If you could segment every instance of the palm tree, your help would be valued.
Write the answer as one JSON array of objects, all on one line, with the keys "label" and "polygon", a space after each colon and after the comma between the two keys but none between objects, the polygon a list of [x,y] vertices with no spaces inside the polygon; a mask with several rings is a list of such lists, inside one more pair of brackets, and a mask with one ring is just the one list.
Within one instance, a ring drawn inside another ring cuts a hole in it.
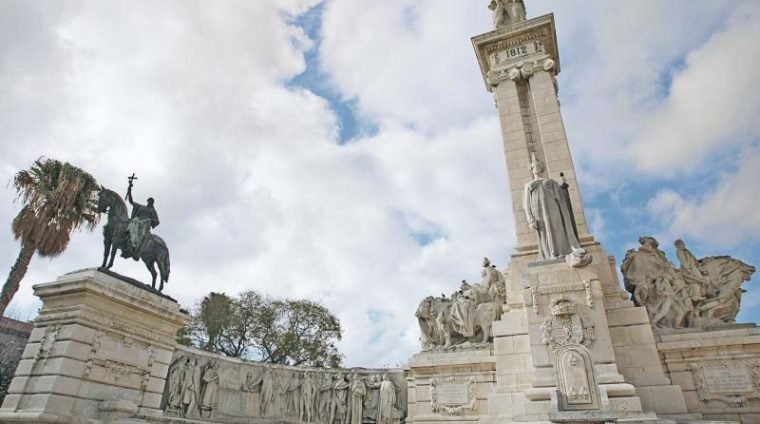
[{"label": "palm tree", "polygon": [[13,183],[18,198],[24,206],[12,222],[12,231],[16,240],[21,241],[21,250],[0,293],[0,317],[4,314],[5,310],[18,289],[21,281],[35,252],[44,257],[58,257],[68,245],[72,231],[84,227],[92,231],[96,226],[99,218],[96,194],[100,188],[93,176],[69,163],[40,157],[28,170],[19,171],[14,177]]}]

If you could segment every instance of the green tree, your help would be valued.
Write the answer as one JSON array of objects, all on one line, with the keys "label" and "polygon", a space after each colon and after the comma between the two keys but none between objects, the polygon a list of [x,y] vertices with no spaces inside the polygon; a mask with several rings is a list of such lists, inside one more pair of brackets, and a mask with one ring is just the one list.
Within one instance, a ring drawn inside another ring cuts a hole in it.
[{"label": "green tree", "polygon": [[92,230],[96,227],[99,217],[97,210],[97,193],[100,189],[96,181],[90,174],[66,162],[42,158],[35,161],[30,169],[20,171],[14,176],[13,184],[22,207],[12,223],[12,231],[16,240],[21,242],[21,250],[0,293],[0,317],[4,314],[5,310],[17,291],[35,252],[44,257],[57,257],[66,249],[73,231],[82,227]]},{"label": "green tree", "polygon": [[201,302],[200,309],[200,320],[204,325],[207,337],[202,349],[210,351],[217,350],[214,348],[220,344],[220,339],[225,329],[229,328],[232,317],[232,311],[233,303],[231,298],[223,293],[210,292]]},{"label": "green tree", "polygon": [[[211,293],[203,299],[193,316],[192,333],[195,346],[234,357],[244,357],[271,363],[320,367],[339,367],[343,358],[335,344],[342,339],[342,330],[339,320],[325,307],[319,303],[306,300],[275,299],[263,297],[254,290],[242,292],[239,297],[230,299],[229,308],[218,298],[219,294]],[[220,316],[227,313],[227,318]]]}]

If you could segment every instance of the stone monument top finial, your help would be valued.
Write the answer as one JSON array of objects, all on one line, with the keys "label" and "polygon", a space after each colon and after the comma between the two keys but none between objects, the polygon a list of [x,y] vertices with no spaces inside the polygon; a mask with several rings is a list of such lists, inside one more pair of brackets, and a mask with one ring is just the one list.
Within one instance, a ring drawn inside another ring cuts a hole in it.
[{"label": "stone monument top finial", "polygon": [[509,27],[515,24],[527,20],[526,15],[525,6],[523,0],[491,0],[491,1],[488,7],[493,13],[493,17],[494,29],[498,30]]}]

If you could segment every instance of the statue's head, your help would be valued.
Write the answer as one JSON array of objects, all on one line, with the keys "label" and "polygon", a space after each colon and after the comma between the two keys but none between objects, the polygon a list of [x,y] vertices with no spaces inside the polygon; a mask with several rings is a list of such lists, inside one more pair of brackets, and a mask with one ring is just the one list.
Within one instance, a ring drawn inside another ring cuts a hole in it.
[{"label": "statue's head", "polygon": [[659,242],[654,238],[650,236],[643,236],[639,238],[639,241],[640,245],[653,248],[655,249],[659,247]]},{"label": "statue's head", "polygon": [[535,156],[534,152],[531,156],[532,156],[530,166],[531,173],[535,176],[541,175],[544,172],[545,168],[543,162]]},{"label": "statue's head", "polygon": [[681,239],[679,239],[674,242],[675,247],[680,249],[681,248],[685,248],[685,242]]},{"label": "statue's head", "polygon": [[385,381],[389,381],[390,379],[388,374],[386,373],[384,373],[383,376],[383,380]]},{"label": "statue's head", "polygon": [[147,199],[147,205],[149,206],[153,206],[154,202],[154,199],[151,197]]},{"label": "statue's head", "polygon": [[486,257],[484,257],[482,261],[482,265],[483,267],[487,267],[490,266],[490,260]]},{"label": "statue's head", "polygon": [[471,288],[470,284],[465,280],[462,280],[460,287],[463,290]]}]

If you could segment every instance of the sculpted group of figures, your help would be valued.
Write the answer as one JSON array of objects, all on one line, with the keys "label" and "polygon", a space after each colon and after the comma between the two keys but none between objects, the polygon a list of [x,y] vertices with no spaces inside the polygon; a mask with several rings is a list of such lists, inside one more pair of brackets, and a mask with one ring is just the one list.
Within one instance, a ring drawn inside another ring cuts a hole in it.
[{"label": "sculpted group of figures", "polygon": [[438,347],[448,347],[467,344],[484,344],[492,340],[492,333],[491,328],[493,321],[500,319],[501,307],[505,302],[506,298],[505,276],[491,264],[489,258],[483,258],[483,268],[481,274],[482,280],[480,284],[471,284],[463,280],[459,290],[455,292],[448,299],[444,294],[439,297],[428,296],[420,304],[415,314],[421,331],[421,343],[424,351]]},{"label": "sculpted group of figures", "polygon": [[405,414],[400,406],[403,395],[387,373],[364,374],[311,369],[299,370],[277,368],[273,366],[262,366],[253,368],[241,376],[239,371],[232,370],[220,380],[219,363],[211,359],[201,366],[197,358],[190,356],[180,356],[169,369],[165,410],[167,414],[190,419],[211,419],[243,417],[279,418],[287,421],[326,424],[400,424]]},{"label": "sculpted group of figures", "polygon": [[523,0],[491,0],[488,8],[492,11],[494,28],[497,29],[501,29],[526,20],[526,15],[525,6]]},{"label": "sculpted group of figures", "polygon": [[740,260],[725,256],[709,257],[698,259],[687,249],[682,239],[675,242],[680,268],[671,263],[660,248],[658,241],[652,237],[644,236],[639,239],[640,248],[628,250],[621,267],[626,289],[632,293],[632,299],[637,306],[646,306],[653,325],[663,328],[705,328],[734,323],[740,307],[742,294],[746,291],[740,288],[745,281],[749,281],[756,269]]}]

